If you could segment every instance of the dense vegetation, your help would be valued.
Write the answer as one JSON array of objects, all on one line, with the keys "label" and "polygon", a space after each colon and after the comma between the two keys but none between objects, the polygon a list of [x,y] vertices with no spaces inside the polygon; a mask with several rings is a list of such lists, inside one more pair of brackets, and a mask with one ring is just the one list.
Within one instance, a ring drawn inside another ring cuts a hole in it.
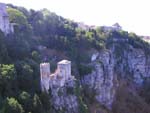
[{"label": "dense vegetation", "polygon": [[[46,9],[38,11],[32,10],[29,11],[22,7],[16,7],[12,5],[8,5],[8,10],[10,17],[10,21],[16,23],[15,28],[15,33],[6,36],[0,31],[0,113],[50,113],[53,107],[51,106],[50,97],[45,93],[41,93],[40,89],[39,74],[39,63],[43,61],[47,61],[51,62],[52,68],[56,68],[55,63],[61,59],[66,58],[73,61],[73,66],[77,69],[73,71],[74,75],[79,79],[83,74],[91,72],[91,67],[85,64],[90,61],[88,52],[92,49],[98,50],[112,47],[113,38],[119,38],[128,39],[131,44],[137,48],[144,48],[145,51],[149,50],[147,44],[134,34],[123,31],[109,31],[105,32],[102,28],[99,27],[95,29],[84,30],[78,27],[78,24],[70,20],[68,20],[62,17],[50,12]],[[81,96],[79,98],[81,106],[81,113],[86,110],[83,109],[84,103]],[[143,93],[140,95],[147,95],[144,97],[149,98],[150,95]],[[148,84],[145,90],[149,89]],[[148,104],[150,102],[148,98]],[[118,50],[119,55],[120,50]]]}]

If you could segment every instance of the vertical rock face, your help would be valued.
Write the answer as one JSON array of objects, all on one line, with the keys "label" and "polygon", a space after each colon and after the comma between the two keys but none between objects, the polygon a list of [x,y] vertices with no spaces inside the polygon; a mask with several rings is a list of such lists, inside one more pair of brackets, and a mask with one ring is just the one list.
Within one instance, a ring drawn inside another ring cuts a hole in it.
[{"label": "vertical rock face", "polygon": [[138,84],[142,84],[144,79],[145,78],[150,77],[150,64],[149,60],[145,54],[141,49],[132,49],[132,51],[128,53],[128,63],[130,71],[134,72],[133,73],[134,82]]},{"label": "vertical rock face", "polygon": [[131,79],[132,84],[136,84],[138,86],[143,84],[144,79],[150,77],[150,61],[144,51],[140,49],[136,49],[132,47],[129,47],[129,50],[123,50],[121,54],[123,56],[116,56],[116,50],[104,50],[97,53],[98,54],[96,58],[93,58],[96,60],[92,60],[92,65],[94,65],[94,70],[89,74],[84,76],[82,80],[83,86],[86,86],[87,90],[91,90],[95,93],[94,97],[96,100],[96,101],[110,109],[111,109],[113,102],[115,99],[115,97],[116,91],[119,85],[119,78],[128,79],[129,76]]},{"label": "vertical rock face", "polygon": [[74,92],[75,86],[74,80],[73,80],[66,82],[65,85],[66,86],[60,87],[55,86],[51,88],[52,102],[55,109],[62,112],[69,113],[78,113],[78,101],[77,97]]},{"label": "vertical rock face", "polygon": [[63,61],[58,62],[57,66],[57,70],[55,74],[54,72],[53,78],[54,76],[55,78],[56,79],[50,78],[50,83],[51,91],[53,106],[54,106],[56,110],[67,113],[78,113],[78,103],[77,96],[76,96],[74,91],[76,86],[75,84],[75,80],[73,76],[71,74],[71,62],[66,60],[61,60]]},{"label": "vertical rock face", "polygon": [[[120,84],[120,80],[122,79],[138,86],[141,86],[146,78],[150,77],[150,64],[149,55],[146,55],[144,51],[141,49],[136,49],[129,45],[128,49],[124,49],[118,52],[116,48],[102,50],[92,55],[91,62],[89,65],[93,66],[94,68],[90,74],[84,75],[81,81],[83,87],[85,92],[84,93],[88,95],[91,99],[91,97],[97,102],[101,105],[103,105],[109,109],[111,109],[112,105],[116,98],[118,88]],[[52,103],[55,109],[66,113],[78,113],[79,107],[79,102],[74,90],[75,90],[76,87],[74,78],[71,74],[71,62],[66,61],[62,61],[58,63],[58,65],[57,69],[55,73],[50,75],[50,71],[47,71],[47,68],[44,68],[44,65],[41,65],[41,72],[42,78],[44,85],[46,88],[50,88],[51,92]],[[49,75],[47,79],[45,79],[44,78],[48,76],[46,75]],[[48,83],[47,80],[49,81],[49,85]]]},{"label": "vertical rock face", "polygon": [[113,65],[114,65],[113,61],[114,62],[110,52],[108,51],[102,51],[101,53],[100,51],[98,58],[97,56],[97,60],[94,63],[95,70],[90,74],[85,76],[83,80],[83,84],[88,86],[90,89],[94,89],[95,93],[95,99],[100,103],[108,107],[109,108],[111,108],[112,103],[114,99],[115,93],[116,84],[114,84],[115,79]]}]

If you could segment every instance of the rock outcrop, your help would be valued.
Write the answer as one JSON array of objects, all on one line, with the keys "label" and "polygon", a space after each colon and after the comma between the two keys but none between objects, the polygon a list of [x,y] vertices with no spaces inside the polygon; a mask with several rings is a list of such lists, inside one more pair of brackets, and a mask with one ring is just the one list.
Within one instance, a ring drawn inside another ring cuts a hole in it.
[{"label": "rock outcrop", "polygon": [[91,65],[95,66],[94,67],[94,70],[89,74],[84,76],[82,80],[83,87],[84,86],[86,86],[87,90],[92,90],[94,94],[95,93],[94,97],[96,101],[105,106],[109,109],[111,109],[112,105],[115,100],[116,91],[119,85],[119,81],[120,79],[129,80],[132,84],[136,84],[136,86],[141,86],[143,83],[145,79],[150,77],[150,62],[148,58],[149,56],[141,49],[136,49],[131,46],[127,45],[129,46],[128,49],[125,49],[121,51],[121,56],[120,56],[114,52],[118,52],[117,51],[114,46],[114,48],[107,50],[103,50],[94,54],[91,59]]},{"label": "rock outcrop", "polygon": [[57,111],[61,111],[67,113],[78,113],[78,100],[77,96],[76,96],[74,91],[76,86],[75,83],[76,82],[72,80],[67,82],[66,82],[64,86],[63,87],[53,86],[51,89],[51,93],[52,101],[53,105],[56,110]]},{"label": "rock outcrop", "polygon": [[[115,76],[114,69],[114,60],[110,51],[102,51],[102,53],[101,51],[94,62],[93,60],[94,69],[91,74],[86,75],[83,80],[83,85],[87,85],[89,89],[94,89],[95,93],[95,99],[100,103],[107,106],[109,108],[111,108],[111,106],[115,96],[115,90],[117,86],[117,81]],[[114,83],[115,81],[116,83]]]},{"label": "rock outcrop", "polygon": [[133,74],[133,78],[134,82],[138,84],[142,84],[144,80],[144,78],[150,77],[150,60],[148,59],[149,55],[148,57],[141,49],[132,49],[132,51],[127,54],[128,56],[128,65],[131,72],[132,70]]}]

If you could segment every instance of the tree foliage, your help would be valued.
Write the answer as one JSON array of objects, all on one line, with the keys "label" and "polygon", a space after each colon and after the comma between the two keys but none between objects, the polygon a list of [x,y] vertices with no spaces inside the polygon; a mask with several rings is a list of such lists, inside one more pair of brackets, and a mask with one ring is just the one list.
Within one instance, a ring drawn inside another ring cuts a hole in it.
[{"label": "tree foliage", "polygon": [[5,103],[4,104],[3,109],[2,107],[2,112],[5,113],[24,113],[23,107],[22,107],[20,103],[19,105],[19,103],[16,99],[12,98],[7,98]]}]

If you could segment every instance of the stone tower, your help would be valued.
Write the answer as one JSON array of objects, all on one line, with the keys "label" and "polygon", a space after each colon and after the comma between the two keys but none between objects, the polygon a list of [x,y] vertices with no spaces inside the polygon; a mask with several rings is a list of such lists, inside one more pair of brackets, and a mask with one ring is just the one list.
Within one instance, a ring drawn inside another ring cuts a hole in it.
[{"label": "stone tower", "polygon": [[71,76],[71,62],[67,60],[63,60],[59,62],[58,62],[57,66],[58,72],[59,70],[58,76],[64,78],[66,80],[68,80]]},{"label": "stone tower", "polygon": [[41,82],[41,87],[42,91],[48,91],[49,89],[49,85],[50,77],[49,79],[50,73],[50,64],[48,63],[41,63],[40,66]]},{"label": "stone tower", "polygon": [[13,33],[14,32],[13,25],[14,24],[11,24],[9,20],[9,16],[6,9],[6,5],[2,3],[0,3],[0,27],[1,31],[2,31],[6,34]]}]

